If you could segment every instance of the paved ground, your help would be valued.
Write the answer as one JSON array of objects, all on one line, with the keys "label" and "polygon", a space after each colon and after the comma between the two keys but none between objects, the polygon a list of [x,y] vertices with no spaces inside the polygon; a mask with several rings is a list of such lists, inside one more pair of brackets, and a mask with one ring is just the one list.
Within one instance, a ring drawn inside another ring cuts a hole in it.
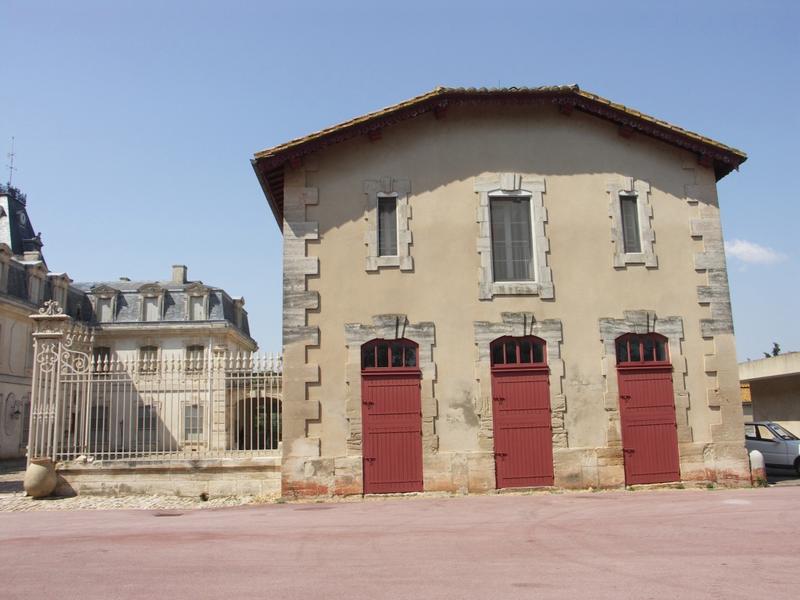
[{"label": "paved ground", "polygon": [[197,511],[142,511],[0,512],[0,564],[3,568],[1,598],[126,599],[138,598],[203,599],[208,598],[331,599],[437,599],[590,598],[594,599],[773,598],[791,597],[800,585],[800,486],[737,490],[690,490],[483,496],[456,498],[401,498],[318,504],[278,504]]},{"label": "paved ground", "polygon": [[[214,508],[272,501],[272,498],[237,497],[217,498],[205,501],[198,497],[185,498],[158,496],[134,496],[116,497],[82,496],[66,498],[49,498],[42,500],[34,500],[24,495],[23,486],[24,471],[26,464],[25,459],[10,461],[0,461],[0,512],[13,511],[31,511],[105,509],[177,509]],[[0,600],[3,597],[0,587]]]}]

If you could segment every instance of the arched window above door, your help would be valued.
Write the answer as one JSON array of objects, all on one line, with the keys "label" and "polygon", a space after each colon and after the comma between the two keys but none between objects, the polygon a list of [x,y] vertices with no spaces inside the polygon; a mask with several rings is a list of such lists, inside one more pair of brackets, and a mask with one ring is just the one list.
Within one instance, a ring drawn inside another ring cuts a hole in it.
[{"label": "arched window above door", "polygon": [[515,337],[505,336],[492,341],[490,349],[491,353],[491,367],[505,367],[546,366],[546,345],[544,340],[534,336]]},{"label": "arched window above door", "polygon": [[643,334],[635,334],[631,333],[619,337],[616,341],[616,354],[618,366],[633,365],[670,365],[667,337],[655,333]]},{"label": "arched window above door", "polygon": [[393,340],[378,339],[372,340],[362,345],[362,370],[385,369],[418,368],[418,345],[410,340],[402,338]]}]

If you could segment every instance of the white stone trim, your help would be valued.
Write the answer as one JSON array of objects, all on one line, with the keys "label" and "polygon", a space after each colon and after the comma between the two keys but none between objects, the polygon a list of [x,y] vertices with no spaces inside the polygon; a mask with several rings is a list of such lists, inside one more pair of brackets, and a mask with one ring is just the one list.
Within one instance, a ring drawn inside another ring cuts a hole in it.
[{"label": "white stone trim", "polygon": [[362,454],[361,373],[361,346],[372,339],[384,339],[388,340],[405,338],[418,343],[418,364],[421,374],[422,434],[423,451],[425,455],[435,453],[438,449],[438,437],[435,432],[434,422],[438,411],[434,391],[434,383],[436,379],[436,365],[433,359],[433,347],[435,343],[435,325],[431,322],[409,323],[405,314],[385,314],[372,316],[372,324],[352,323],[345,324],[346,358],[346,398],[345,402],[349,431],[347,441],[347,456],[358,456]]},{"label": "white stone trim", "polygon": [[609,318],[599,318],[600,339],[603,345],[601,369],[605,382],[604,403],[607,419],[607,447],[622,447],[619,403],[619,392],[615,343],[617,338],[628,333],[642,334],[655,333],[662,335],[668,339],[669,355],[673,370],[673,387],[678,439],[679,443],[691,442],[693,434],[688,422],[689,396],[685,383],[687,368],[686,359],[683,354],[681,342],[684,338],[683,320],[680,316],[657,317],[653,310],[639,310],[623,311],[623,319]]},{"label": "white stone trim", "polygon": [[[408,197],[410,192],[410,181],[406,179],[397,179],[389,177],[382,177],[377,180],[368,180],[363,182],[363,190],[367,196],[366,219],[368,227],[364,239],[367,250],[365,270],[369,272],[373,272],[385,267],[398,267],[402,271],[413,271],[413,259],[410,254],[410,249],[412,238],[409,222],[411,218],[411,210]],[[397,215],[397,256],[379,256],[378,233],[378,217],[377,213],[379,197],[395,197],[397,201],[396,209]]]},{"label": "white stone trim", "polygon": [[[635,180],[630,177],[620,177],[607,183],[607,192],[609,196],[609,214],[611,221],[611,237],[613,253],[613,267],[618,268],[624,268],[628,265],[635,264],[642,264],[649,268],[657,268],[658,264],[657,257],[654,250],[655,234],[651,223],[653,215],[650,200],[650,183],[640,180]],[[625,253],[624,248],[624,238],[620,202],[620,196],[625,194],[636,195],[637,203],[641,249],[640,253]]]},{"label": "white stone trim", "polygon": [[[479,300],[490,300],[496,295],[537,295],[548,300],[554,297],[551,270],[546,262],[549,251],[549,241],[546,234],[547,211],[543,204],[543,195],[545,191],[545,178],[530,175],[511,173],[489,173],[475,178],[474,190],[478,195],[477,219],[478,229],[477,249],[480,261],[479,272]],[[493,194],[502,195],[530,195],[532,240],[535,281],[495,282],[493,278],[490,199]]]},{"label": "white stone trim", "polygon": [[562,321],[555,319],[537,321],[532,313],[522,312],[503,312],[501,323],[482,321],[474,322],[474,341],[476,348],[476,359],[475,368],[477,389],[474,401],[475,411],[479,418],[479,443],[482,450],[493,451],[493,421],[492,404],[490,346],[491,342],[503,336],[525,336],[532,335],[543,339],[546,344],[547,364],[550,372],[549,387],[553,448],[565,448],[569,445],[564,418],[566,410],[566,400],[563,392],[564,364],[561,355],[561,345],[563,340]]}]

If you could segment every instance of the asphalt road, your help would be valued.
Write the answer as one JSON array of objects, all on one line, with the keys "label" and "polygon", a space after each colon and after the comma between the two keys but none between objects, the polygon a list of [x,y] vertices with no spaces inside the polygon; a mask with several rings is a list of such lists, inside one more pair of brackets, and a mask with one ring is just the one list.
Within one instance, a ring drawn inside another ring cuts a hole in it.
[{"label": "asphalt road", "polygon": [[687,490],[487,496],[455,498],[402,498],[335,503],[265,505],[202,511],[64,511],[0,514],[0,558],[3,599],[30,598],[91,599],[166,598],[170,599],[241,598],[288,599],[345,598],[349,600],[388,598],[440,599],[581,598],[603,599],[692,598],[791,598],[800,584],[800,487],[772,487],[765,489],[725,490]]}]

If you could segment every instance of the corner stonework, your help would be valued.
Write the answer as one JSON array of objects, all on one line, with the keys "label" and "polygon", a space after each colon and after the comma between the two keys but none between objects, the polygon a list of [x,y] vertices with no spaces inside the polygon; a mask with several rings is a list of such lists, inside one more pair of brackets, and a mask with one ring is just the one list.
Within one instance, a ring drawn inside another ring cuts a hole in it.
[{"label": "corner stonework", "polygon": [[718,422],[710,426],[711,443],[697,449],[694,468],[687,470],[686,478],[707,480],[736,485],[748,485],[750,476],[748,455],[741,442],[744,419],[738,384],[738,371],[726,260],[716,184],[713,172],[699,166],[694,160],[687,160],[683,167],[689,181],[685,186],[685,198],[691,212],[690,235],[697,249],[694,255],[694,269],[705,281],[697,287],[697,302],[708,309],[708,317],[701,319],[699,325],[705,348],[703,368],[707,393],[706,401],[708,408],[719,415]]},{"label": "corner stonework", "polygon": [[306,207],[318,204],[318,189],[305,186],[306,172],[301,168],[286,172],[284,189],[283,332],[284,369],[283,375],[282,490],[285,495],[301,496],[327,493],[307,478],[307,461],[320,456],[320,439],[308,436],[308,422],[320,419],[320,403],[308,399],[308,385],[319,382],[319,365],[307,361],[307,348],[319,346],[319,328],[308,325],[307,311],[316,309],[319,304],[319,293],[308,289],[308,277],[319,274],[319,258],[307,255],[307,241],[318,240],[318,223],[306,220]]}]

